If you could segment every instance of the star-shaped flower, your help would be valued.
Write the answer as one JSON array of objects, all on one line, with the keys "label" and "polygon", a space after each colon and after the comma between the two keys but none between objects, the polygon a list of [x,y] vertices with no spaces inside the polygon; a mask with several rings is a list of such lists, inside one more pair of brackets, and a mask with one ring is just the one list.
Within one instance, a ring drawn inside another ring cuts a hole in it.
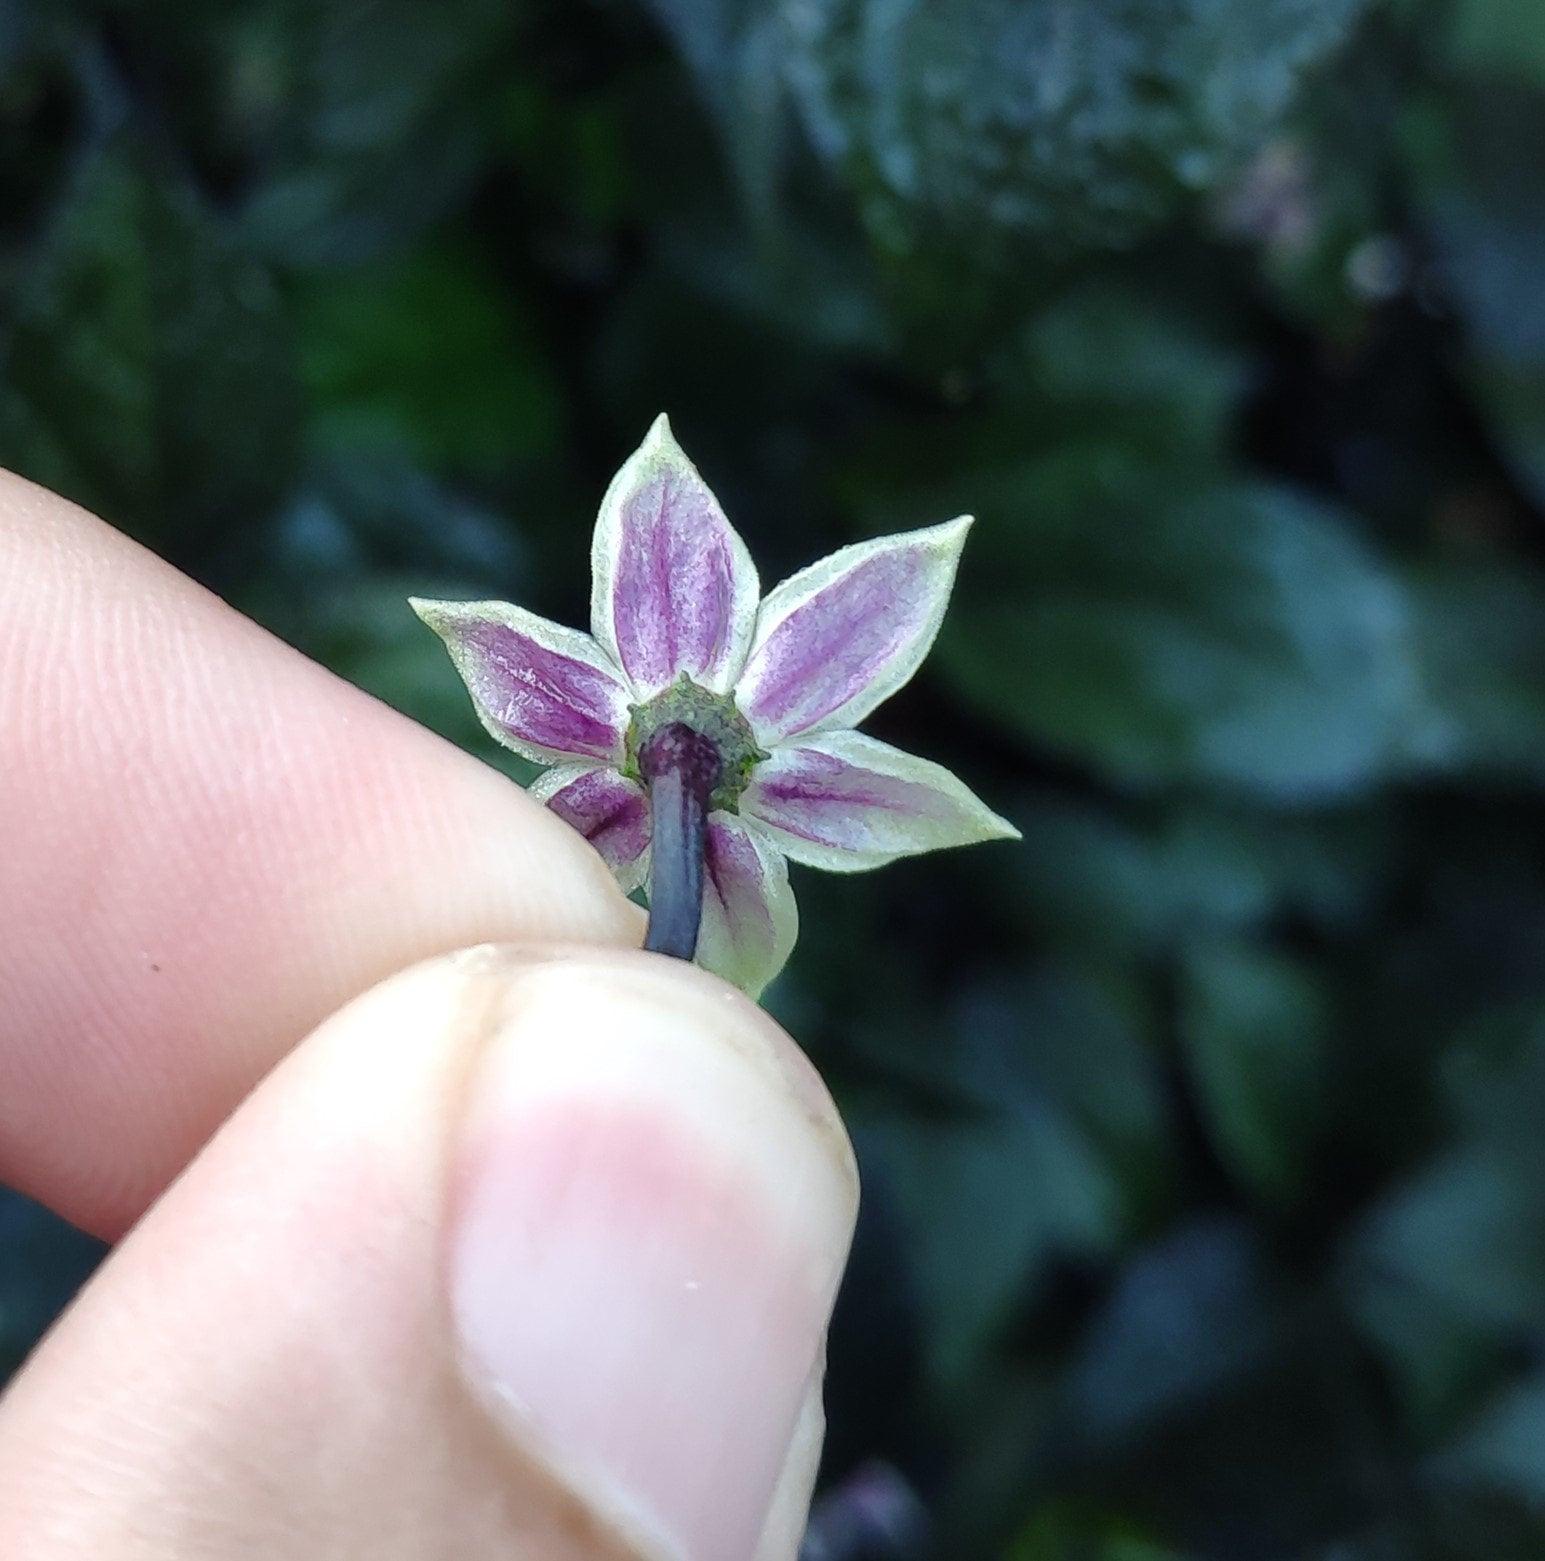
[{"label": "star-shaped flower", "polygon": [[531,789],[596,847],[627,891],[646,882],[651,846],[649,743],[661,731],[683,725],[707,740],[718,762],[707,813],[698,961],[755,994],[782,968],[796,939],[797,911],[784,860],[842,872],[871,868],[916,852],[1018,835],[944,768],[853,730],[860,721],[911,678],[937,635],[970,519],[851,545],[796,574],[759,601],[758,576],[745,546],[661,416],[606,491],[592,541],[592,636],[565,628],[507,603],[413,601],[416,612],[445,642],[485,727],[501,744],[551,768]]}]

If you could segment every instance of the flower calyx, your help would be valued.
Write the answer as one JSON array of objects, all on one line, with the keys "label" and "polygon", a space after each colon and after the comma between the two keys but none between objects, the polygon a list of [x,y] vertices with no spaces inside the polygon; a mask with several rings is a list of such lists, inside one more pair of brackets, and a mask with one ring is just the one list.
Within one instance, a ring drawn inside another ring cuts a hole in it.
[{"label": "flower calyx", "polygon": [[699,750],[710,750],[717,758],[717,772],[710,785],[709,804],[712,809],[733,814],[757,764],[770,757],[757,743],[750,725],[729,695],[716,694],[683,675],[649,700],[629,706],[630,721],[624,739],[623,775],[648,787],[660,761],[660,738],[673,728],[684,728],[700,738]]}]

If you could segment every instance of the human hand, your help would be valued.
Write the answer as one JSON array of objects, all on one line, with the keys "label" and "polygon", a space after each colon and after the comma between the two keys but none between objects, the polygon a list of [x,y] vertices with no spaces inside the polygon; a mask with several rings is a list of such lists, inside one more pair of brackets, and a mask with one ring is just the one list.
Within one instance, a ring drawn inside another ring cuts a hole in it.
[{"label": "human hand", "polygon": [[857,1184],[847,1140],[823,1085],[790,1040],[741,996],[689,966],[635,952],[642,924],[581,838],[492,771],[317,668],[73,505],[0,475],[0,886],[0,1177],[119,1246],[0,1400],[0,1554],[36,1561],[275,1557],[771,1560],[795,1554],[819,1447],[823,1333],[852,1228]]}]

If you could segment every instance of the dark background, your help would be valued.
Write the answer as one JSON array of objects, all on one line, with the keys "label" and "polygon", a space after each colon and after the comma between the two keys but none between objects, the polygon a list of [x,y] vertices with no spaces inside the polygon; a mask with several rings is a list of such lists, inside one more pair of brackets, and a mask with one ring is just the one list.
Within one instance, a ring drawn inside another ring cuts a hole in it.
[{"label": "dark background", "polygon": [[[1545,6],[1526,0],[255,0],[0,4],[0,459],[96,509],[349,678],[497,762],[438,643],[409,614],[405,595],[498,595],[582,623],[590,526],[605,481],[663,408],[772,580],[849,540],[974,512],[980,517],[936,655],[870,728],[957,770],[1026,837],[839,881],[796,870],[806,933],[769,1003],[811,1050],[848,1111],[866,1167],[866,1217],[833,1352],[831,1465],[878,1452],[904,1466],[936,1514],[939,1557],[1024,1561],[1545,1556],[1545,574]],[[16,1199],[0,1203],[0,1357],[12,1364],[94,1259],[93,1248]]]}]

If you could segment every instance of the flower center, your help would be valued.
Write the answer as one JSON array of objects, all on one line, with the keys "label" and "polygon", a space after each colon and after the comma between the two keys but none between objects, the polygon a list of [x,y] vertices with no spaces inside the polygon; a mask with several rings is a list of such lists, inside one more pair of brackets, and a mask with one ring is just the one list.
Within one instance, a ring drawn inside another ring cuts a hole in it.
[{"label": "flower center", "polygon": [[640,759],[653,738],[670,726],[684,726],[711,744],[719,759],[718,778],[709,799],[710,808],[733,813],[757,763],[769,756],[758,747],[749,724],[730,696],[715,694],[697,685],[683,674],[677,681],[647,701],[630,707],[631,719],[625,738],[623,774],[648,786],[650,777]]}]

